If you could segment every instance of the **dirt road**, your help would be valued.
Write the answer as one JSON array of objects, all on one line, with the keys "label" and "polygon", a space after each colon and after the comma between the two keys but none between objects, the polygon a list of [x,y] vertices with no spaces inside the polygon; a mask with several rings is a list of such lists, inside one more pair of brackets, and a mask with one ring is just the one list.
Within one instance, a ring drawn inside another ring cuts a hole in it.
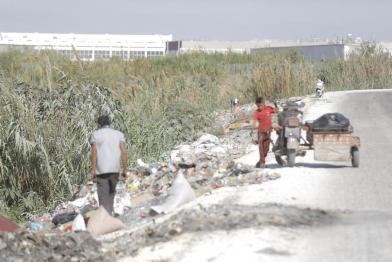
[{"label": "dirt road", "polygon": [[[331,162],[325,163],[313,161],[311,152],[303,158],[298,158],[296,168],[281,168],[276,165],[272,155],[268,156],[267,171],[281,173],[281,179],[264,184],[220,189],[193,202],[177,212],[189,212],[184,214],[178,213],[177,224],[171,237],[162,242],[155,242],[142,249],[131,261],[154,261],[158,260],[181,261],[355,261],[392,261],[392,189],[391,162],[392,139],[389,134],[392,126],[392,90],[339,93],[327,93],[325,99],[313,100],[313,105],[306,111],[305,118],[314,119],[325,112],[340,112],[349,118],[357,135],[361,136],[360,161],[360,168],[352,168],[350,163]],[[240,158],[237,162],[253,164],[257,161],[257,151]],[[196,219],[186,219],[195,215]]]}]

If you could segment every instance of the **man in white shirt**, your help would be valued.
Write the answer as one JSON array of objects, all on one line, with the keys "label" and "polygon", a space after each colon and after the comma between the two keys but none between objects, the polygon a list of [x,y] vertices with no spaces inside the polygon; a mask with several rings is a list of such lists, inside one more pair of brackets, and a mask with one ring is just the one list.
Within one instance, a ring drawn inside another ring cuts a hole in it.
[{"label": "man in white shirt", "polygon": [[110,127],[110,120],[108,116],[100,116],[97,121],[99,128],[93,132],[89,140],[91,147],[91,178],[97,181],[97,189],[99,204],[103,206],[109,214],[112,214],[114,198],[116,193],[116,187],[121,169],[120,161],[122,162],[123,172],[124,174],[128,168],[128,159],[125,144],[125,139],[123,133]]}]

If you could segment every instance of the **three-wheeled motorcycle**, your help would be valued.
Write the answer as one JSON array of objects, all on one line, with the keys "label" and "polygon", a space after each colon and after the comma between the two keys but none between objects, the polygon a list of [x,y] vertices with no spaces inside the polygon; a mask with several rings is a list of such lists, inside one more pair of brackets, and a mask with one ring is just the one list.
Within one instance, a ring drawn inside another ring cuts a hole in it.
[{"label": "three-wheeled motorcycle", "polygon": [[[297,156],[304,156],[307,150],[314,150],[314,160],[319,161],[351,161],[352,167],[359,167],[359,158],[360,138],[353,135],[353,128],[347,118],[339,113],[331,113],[325,114],[313,121],[308,121],[303,124],[303,112],[300,110],[301,106],[295,102],[288,102],[283,106],[283,110],[279,113],[278,118],[279,127],[277,131],[278,137],[274,145],[272,150],[275,155],[275,159],[279,165],[291,167],[295,166]],[[306,131],[306,139],[301,136]]]}]

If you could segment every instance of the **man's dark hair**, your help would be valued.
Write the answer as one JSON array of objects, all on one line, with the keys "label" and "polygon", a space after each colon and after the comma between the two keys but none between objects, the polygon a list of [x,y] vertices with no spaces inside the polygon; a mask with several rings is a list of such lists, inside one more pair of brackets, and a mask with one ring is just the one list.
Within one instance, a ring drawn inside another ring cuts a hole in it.
[{"label": "man's dark hair", "polygon": [[261,104],[265,102],[264,98],[260,97],[257,97],[255,101],[256,104]]},{"label": "man's dark hair", "polygon": [[100,126],[106,126],[111,124],[109,116],[105,115],[101,115],[103,116],[99,116],[97,121]]}]

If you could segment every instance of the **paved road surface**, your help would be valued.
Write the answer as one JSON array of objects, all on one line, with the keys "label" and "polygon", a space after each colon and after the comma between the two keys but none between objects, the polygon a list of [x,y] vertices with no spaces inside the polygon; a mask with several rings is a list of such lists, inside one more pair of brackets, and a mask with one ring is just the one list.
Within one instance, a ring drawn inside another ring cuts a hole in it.
[{"label": "paved road surface", "polygon": [[[304,236],[294,244],[306,245],[297,249],[292,257],[288,257],[288,261],[392,261],[392,138],[391,134],[392,122],[392,89],[383,91],[341,92],[328,94],[325,101],[317,101],[307,113],[307,119],[313,119],[325,112],[340,112],[349,118],[354,128],[355,134],[360,136],[361,140],[360,157],[360,168],[351,168],[349,163],[326,163],[311,161],[312,153],[303,159],[299,158],[298,167],[279,169],[274,164],[270,165],[275,171],[283,173],[282,181],[271,186],[266,185],[260,197],[265,197],[265,201],[274,201],[291,205],[304,206],[329,210],[339,210],[346,211],[346,218],[339,222],[319,229],[304,232]],[[245,194],[243,199],[248,198]]]}]

